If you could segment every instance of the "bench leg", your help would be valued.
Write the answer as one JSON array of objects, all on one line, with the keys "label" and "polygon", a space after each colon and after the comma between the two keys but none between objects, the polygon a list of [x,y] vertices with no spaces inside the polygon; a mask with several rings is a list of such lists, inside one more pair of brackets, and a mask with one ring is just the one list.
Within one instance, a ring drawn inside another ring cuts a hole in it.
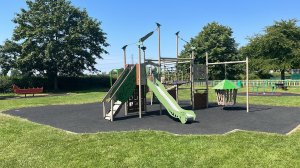
[{"label": "bench leg", "polygon": [[25,97],[26,99],[26,95],[25,93]]}]

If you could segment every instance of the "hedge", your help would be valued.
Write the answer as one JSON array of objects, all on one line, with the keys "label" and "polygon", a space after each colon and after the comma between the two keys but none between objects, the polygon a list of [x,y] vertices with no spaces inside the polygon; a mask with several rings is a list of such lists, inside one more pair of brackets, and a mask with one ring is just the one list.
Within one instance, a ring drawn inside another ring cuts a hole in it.
[{"label": "hedge", "polygon": [[[71,77],[58,77],[58,85],[59,91],[76,91],[81,90],[96,89],[109,88],[110,86],[110,77],[106,75],[87,75],[89,76]],[[36,87],[44,87],[45,92],[46,91],[52,91],[54,90],[53,81],[47,78],[43,77],[16,77],[0,76],[0,92],[3,93],[12,92],[12,84],[15,84],[21,88]]]}]

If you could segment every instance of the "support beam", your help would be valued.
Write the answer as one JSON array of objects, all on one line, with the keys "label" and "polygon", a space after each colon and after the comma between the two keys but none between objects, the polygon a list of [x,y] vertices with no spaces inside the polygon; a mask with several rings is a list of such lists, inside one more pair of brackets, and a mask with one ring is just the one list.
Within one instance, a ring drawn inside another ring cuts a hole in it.
[{"label": "support beam", "polygon": [[103,102],[103,117],[104,119],[106,115],[105,102]]},{"label": "support beam", "polygon": [[142,105],[141,107],[142,103],[141,99],[142,93],[141,95],[142,90],[141,85],[141,44],[139,44],[138,47],[138,54],[139,52],[138,58],[139,72],[138,70],[139,77],[138,81],[139,95],[139,101],[138,99],[139,103],[139,118],[142,118]]},{"label": "support beam", "polygon": [[[179,52],[179,48],[178,44],[179,46],[178,40],[179,42],[179,31],[175,33],[176,37],[176,59],[177,59],[176,63],[176,67],[175,78],[177,82],[178,80],[178,64]],[[178,85],[176,85],[176,101],[178,104],[179,100],[178,95],[179,94],[178,89]]]},{"label": "support beam", "polygon": [[242,63],[246,63],[246,61],[230,61],[228,62],[222,62],[208,63],[207,61],[207,65],[214,65],[227,64],[233,64]]},{"label": "support beam", "polygon": [[209,95],[208,88],[208,54],[206,51],[205,55],[206,53],[206,83],[207,97],[207,102],[206,106],[208,109],[208,93]]},{"label": "support beam", "polygon": [[[159,23],[155,23],[157,24],[158,34],[158,80],[161,81],[161,50],[160,35],[160,29],[161,25]],[[160,115],[162,115],[162,105],[160,102]]]},{"label": "support beam", "polygon": [[246,95],[247,93],[246,97],[247,101],[246,99],[247,106],[246,104],[247,108],[247,112],[249,112],[249,70],[248,61],[248,57],[246,57],[246,90],[247,88]]}]

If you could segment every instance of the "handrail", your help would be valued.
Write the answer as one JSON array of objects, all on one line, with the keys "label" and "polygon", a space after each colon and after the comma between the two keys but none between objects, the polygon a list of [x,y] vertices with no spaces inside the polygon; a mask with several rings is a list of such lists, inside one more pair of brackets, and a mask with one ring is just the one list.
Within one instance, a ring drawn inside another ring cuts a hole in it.
[{"label": "handrail", "polygon": [[135,68],[134,66],[129,72],[122,82],[116,90],[112,96],[111,96],[109,101],[111,101],[112,100],[119,89],[126,80],[130,74]]},{"label": "handrail", "polygon": [[109,90],[102,100],[102,102],[106,102],[105,101],[114,89],[114,86],[118,84],[119,81],[120,83],[120,80],[127,69],[129,69],[131,66],[128,65],[123,71],[120,75],[118,79],[117,79],[113,85]]}]

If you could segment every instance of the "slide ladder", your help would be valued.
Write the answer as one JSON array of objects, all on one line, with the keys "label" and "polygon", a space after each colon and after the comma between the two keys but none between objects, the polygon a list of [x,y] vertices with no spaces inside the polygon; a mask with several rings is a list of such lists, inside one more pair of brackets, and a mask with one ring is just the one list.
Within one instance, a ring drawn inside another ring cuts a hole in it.
[{"label": "slide ladder", "polygon": [[168,93],[163,84],[161,84],[155,77],[152,81],[148,79],[147,80],[147,84],[150,90],[152,90],[155,95],[158,99],[163,105],[171,116],[175,118],[178,118],[183,124],[187,122],[190,122],[195,120],[196,116],[194,112],[190,110],[186,110],[181,108],[173,97]]},{"label": "slide ladder", "polygon": [[105,119],[107,120],[111,120],[112,118],[111,117],[116,115],[120,110],[123,104],[121,101],[116,101],[115,103],[114,101],[113,108],[109,110],[109,112],[105,115]]}]

